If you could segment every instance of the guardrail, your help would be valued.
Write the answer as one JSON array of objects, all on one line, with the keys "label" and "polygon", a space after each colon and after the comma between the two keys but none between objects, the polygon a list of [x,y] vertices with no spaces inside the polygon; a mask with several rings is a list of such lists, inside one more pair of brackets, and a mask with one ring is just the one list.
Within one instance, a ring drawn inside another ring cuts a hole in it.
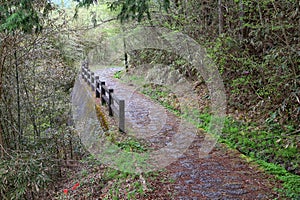
[{"label": "guardrail", "polygon": [[86,61],[84,61],[81,66],[81,76],[85,81],[91,88],[94,93],[95,91],[95,96],[96,98],[100,98],[101,102],[102,105],[106,105],[108,106],[109,116],[116,116],[118,120],[119,124],[118,123],[119,131],[124,132],[125,132],[125,101],[120,99],[114,94],[114,90],[109,88],[105,85],[105,82],[100,80],[99,76],[95,76],[95,73],[90,70]]}]

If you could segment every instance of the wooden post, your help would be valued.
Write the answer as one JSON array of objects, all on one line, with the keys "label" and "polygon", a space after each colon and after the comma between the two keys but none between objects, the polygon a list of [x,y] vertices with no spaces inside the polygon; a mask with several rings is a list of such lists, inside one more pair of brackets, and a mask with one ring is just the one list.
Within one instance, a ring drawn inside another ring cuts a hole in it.
[{"label": "wooden post", "polygon": [[95,76],[94,72],[91,72],[91,85],[92,91],[95,91]]},{"label": "wooden post", "polygon": [[87,82],[87,75],[88,71],[87,73],[87,68],[85,68],[84,71],[85,76],[84,77],[85,82]]},{"label": "wooden post", "polygon": [[82,63],[81,70],[82,79],[84,79],[85,69],[84,70],[84,65]]},{"label": "wooden post", "polygon": [[125,132],[125,102],[124,100],[120,100],[119,103],[119,131],[124,132]]},{"label": "wooden post", "polygon": [[101,102],[103,106],[105,104],[105,100],[104,100],[103,96],[105,96],[105,89],[101,86],[105,85],[105,82],[100,82],[101,98]]},{"label": "wooden post", "polygon": [[113,89],[109,89],[109,95],[108,102],[109,116],[113,116],[113,112],[111,107],[112,103],[113,103],[111,94],[113,93]]},{"label": "wooden post", "polygon": [[90,86],[90,82],[91,74],[90,69],[87,69],[87,81]]},{"label": "wooden post", "polygon": [[99,93],[100,87],[100,83],[99,76],[96,76],[95,79],[95,87],[96,85],[95,94],[96,98],[100,98],[100,91]]},{"label": "wooden post", "polygon": [[89,61],[88,63],[88,58],[85,59],[86,66],[88,69]]}]

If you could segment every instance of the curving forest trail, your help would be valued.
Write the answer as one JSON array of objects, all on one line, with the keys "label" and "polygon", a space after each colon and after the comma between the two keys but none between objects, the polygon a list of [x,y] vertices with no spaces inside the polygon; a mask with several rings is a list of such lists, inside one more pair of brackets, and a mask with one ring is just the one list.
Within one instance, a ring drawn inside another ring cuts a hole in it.
[{"label": "curving forest trail", "polygon": [[[204,138],[204,134],[198,134],[188,149],[174,162],[166,167],[162,173],[172,181],[161,182],[161,178],[151,179],[149,183],[155,190],[147,193],[142,199],[180,199],[184,200],[195,199],[221,199],[225,200],[242,199],[274,199],[279,198],[277,193],[273,189],[278,184],[269,176],[252,163],[248,162],[236,151],[226,148],[223,144],[218,144],[208,156],[200,159],[198,150]],[[155,150],[163,147],[171,142],[172,137],[176,134],[180,120],[173,114],[154,101],[137,91],[137,87],[131,84],[127,84],[113,77],[114,73],[121,69],[118,68],[108,68],[95,71],[100,76],[100,80],[104,80],[110,88],[114,88],[115,95],[125,100],[126,108],[125,106],[126,125],[132,128],[138,132],[147,135],[144,138],[149,145],[151,150]],[[157,134],[150,135],[151,130]]]}]

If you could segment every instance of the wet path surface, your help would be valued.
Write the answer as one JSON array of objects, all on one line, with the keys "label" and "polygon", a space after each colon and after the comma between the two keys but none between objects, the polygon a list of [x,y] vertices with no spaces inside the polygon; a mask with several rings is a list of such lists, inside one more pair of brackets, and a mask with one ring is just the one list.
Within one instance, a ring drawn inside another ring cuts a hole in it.
[{"label": "wet path surface", "polygon": [[[157,187],[157,192],[154,194],[149,192],[148,199],[180,199],[184,200],[211,199],[233,200],[236,199],[271,199],[280,198],[273,190],[276,183],[269,181],[269,177],[255,166],[241,158],[239,153],[229,149],[218,143],[211,153],[205,158],[200,159],[198,150],[203,141],[204,135],[197,135],[192,143],[184,154],[178,157],[176,161],[166,167],[164,173],[172,180],[166,183],[161,183],[161,187]],[[115,96],[125,100],[125,106],[126,130],[127,134],[132,134],[139,138],[147,140],[151,145],[151,149],[156,150],[164,147],[172,142],[172,137],[178,133],[181,122],[179,118],[145,96],[137,91],[137,87],[123,83],[119,80],[113,78],[113,74],[122,68],[116,68],[112,69],[103,69],[95,71],[101,81],[105,81],[107,86],[114,89]]]}]

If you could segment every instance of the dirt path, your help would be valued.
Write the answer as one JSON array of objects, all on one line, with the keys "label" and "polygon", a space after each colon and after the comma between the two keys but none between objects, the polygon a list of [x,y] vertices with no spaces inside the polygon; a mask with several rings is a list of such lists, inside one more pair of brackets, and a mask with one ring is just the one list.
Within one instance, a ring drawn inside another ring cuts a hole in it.
[{"label": "dirt path", "polygon": [[[270,177],[264,173],[252,164],[241,158],[241,156],[238,152],[228,149],[219,143],[207,157],[200,159],[198,150],[203,140],[204,136],[197,136],[185,153],[170,165],[166,167],[163,173],[173,181],[163,183],[158,180],[150,181],[156,192],[149,192],[146,199],[180,199],[184,200],[195,199],[220,199],[224,200],[243,199],[274,199],[280,197],[272,190],[277,183],[270,181]],[[113,74],[120,69],[116,68],[114,69],[107,69],[97,70],[96,74],[100,76],[100,81],[105,81],[110,88],[114,88],[114,94],[125,101],[125,109],[126,127],[134,130],[138,137],[142,137],[148,141],[151,145],[151,149],[156,150],[165,146],[172,141],[172,137],[177,133],[180,121],[175,115],[169,112],[164,108],[138,92],[133,85],[127,85],[118,80],[113,78]]]}]

